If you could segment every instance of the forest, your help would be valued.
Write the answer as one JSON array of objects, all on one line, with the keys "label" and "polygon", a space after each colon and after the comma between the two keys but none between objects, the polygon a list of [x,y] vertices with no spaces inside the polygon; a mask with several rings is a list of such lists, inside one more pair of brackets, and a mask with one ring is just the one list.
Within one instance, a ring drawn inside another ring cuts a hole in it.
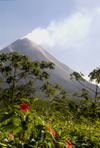
[{"label": "forest", "polygon": [[[22,55],[16,52],[12,52],[10,53],[4,53],[0,54],[0,147],[3,148],[100,148],[100,95],[99,87],[100,81],[100,68],[96,68],[89,74],[90,82],[96,80],[95,89],[90,88],[83,83],[85,80],[82,73],[73,72],[70,76],[71,79],[80,83],[84,87],[80,93],[69,94],[57,83],[55,84],[49,83],[50,73],[45,70],[50,69],[55,69],[55,64],[51,62],[41,61],[31,61],[27,55]],[[34,85],[36,81],[44,82],[42,86],[39,89],[39,91],[44,93],[44,98],[40,96],[36,97],[34,96],[40,92],[37,92],[37,86]],[[94,95],[94,97],[91,95],[90,90]],[[44,99],[48,97],[50,99]]]}]

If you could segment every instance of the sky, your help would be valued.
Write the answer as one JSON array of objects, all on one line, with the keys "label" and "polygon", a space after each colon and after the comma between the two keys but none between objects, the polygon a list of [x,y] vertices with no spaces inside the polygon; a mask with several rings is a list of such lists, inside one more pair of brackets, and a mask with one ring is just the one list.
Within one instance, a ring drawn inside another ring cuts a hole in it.
[{"label": "sky", "polygon": [[13,42],[18,39],[23,39],[21,38],[26,37],[39,44],[48,52],[58,60],[77,72],[81,72],[87,76],[91,71],[97,67],[100,67],[100,0],[0,0],[0,49],[2,49]]}]

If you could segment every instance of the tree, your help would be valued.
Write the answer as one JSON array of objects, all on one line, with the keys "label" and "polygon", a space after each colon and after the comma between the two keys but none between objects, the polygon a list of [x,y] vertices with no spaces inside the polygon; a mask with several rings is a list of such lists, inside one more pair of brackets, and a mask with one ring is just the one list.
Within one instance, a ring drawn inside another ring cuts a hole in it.
[{"label": "tree", "polygon": [[[99,87],[100,81],[100,68],[97,68],[95,69],[91,72],[90,72],[88,76],[89,78],[90,83],[91,82],[95,81],[95,90],[93,90],[93,89],[89,87],[82,83],[86,81],[85,80],[83,77],[84,76],[81,72],[79,75],[79,73],[74,71],[72,74],[70,74],[72,81],[74,79],[79,82],[82,86],[89,90],[90,90],[95,94],[94,101],[95,105],[97,102],[98,99],[99,101],[100,97],[98,96],[100,93]],[[87,90],[83,89],[83,93],[82,97],[85,97],[86,99],[86,96],[88,100],[88,94],[89,92]]]},{"label": "tree", "polygon": [[54,84],[56,85],[54,85],[48,81],[41,87],[42,91],[44,91],[46,95],[46,96],[51,98],[53,102],[54,101],[60,101],[61,99],[65,99],[67,95],[67,92],[61,88],[63,87],[61,86],[57,83]]},{"label": "tree", "polygon": [[[31,91],[33,89],[33,93],[35,91],[33,88],[33,85],[36,80],[38,80],[42,81],[50,78],[50,73],[47,72],[46,69],[54,69],[54,66],[55,64],[49,61],[49,62],[44,61],[38,62],[40,61],[30,61],[30,60],[27,55],[20,55],[20,54],[16,52],[11,52],[13,53],[4,53],[0,54],[0,71],[1,77],[3,81],[2,89],[3,87],[1,99],[6,105],[11,104],[12,104],[16,101],[18,94],[23,92],[24,94],[26,93],[25,89],[29,89],[29,87]],[[24,82],[21,80],[24,80],[25,83],[23,84],[20,83]],[[19,91],[20,89],[20,93]]]}]

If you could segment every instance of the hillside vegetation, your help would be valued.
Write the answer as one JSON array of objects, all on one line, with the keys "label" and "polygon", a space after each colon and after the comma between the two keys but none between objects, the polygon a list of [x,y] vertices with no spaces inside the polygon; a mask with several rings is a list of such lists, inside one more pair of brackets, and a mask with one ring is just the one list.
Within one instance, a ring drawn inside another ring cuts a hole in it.
[{"label": "hillside vegetation", "polygon": [[[54,85],[49,82],[50,74],[45,69],[54,69],[55,64],[51,62],[41,61],[42,62],[36,61],[30,61],[27,55],[21,55],[18,53],[13,52],[8,54],[3,52],[0,56],[0,74],[1,78],[0,80],[1,84],[0,93],[0,145],[1,148],[100,148],[100,105],[99,98],[100,69],[98,68],[93,70],[89,75],[91,81],[94,80],[97,82],[95,91],[87,86],[79,93],[74,93],[73,96],[69,95],[60,85],[56,83]],[[36,80],[41,81],[45,80],[46,82],[38,89],[45,94],[45,96],[49,98],[49,101],[34,97],[34,93],[35,93],[37,89],[35,84]],[[84,82],[83,75],[76,72],[71,73],[71,79],[75,79],[82,85],[84,85],[83,80]],[[88,90],[91,90],[94,94],[94,98],[91,97]],[[26,83],[23,83],[24,78],[25,80]]]}]

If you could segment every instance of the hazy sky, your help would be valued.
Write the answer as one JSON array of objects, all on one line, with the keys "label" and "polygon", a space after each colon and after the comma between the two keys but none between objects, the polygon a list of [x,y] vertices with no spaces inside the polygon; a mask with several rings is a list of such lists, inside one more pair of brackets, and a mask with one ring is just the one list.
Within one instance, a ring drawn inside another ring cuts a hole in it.
[{"label": "hazy sky", "polygon": [[39,44],[47,51],[51,54],[57,59],[68,66],[72,69],[80,72],[80,71],[86,75],[90,72],[95,68],[100,66],[100,0],[0,0],[0,49],[1,49],[18,39],[22,38],[25,36]]}]

